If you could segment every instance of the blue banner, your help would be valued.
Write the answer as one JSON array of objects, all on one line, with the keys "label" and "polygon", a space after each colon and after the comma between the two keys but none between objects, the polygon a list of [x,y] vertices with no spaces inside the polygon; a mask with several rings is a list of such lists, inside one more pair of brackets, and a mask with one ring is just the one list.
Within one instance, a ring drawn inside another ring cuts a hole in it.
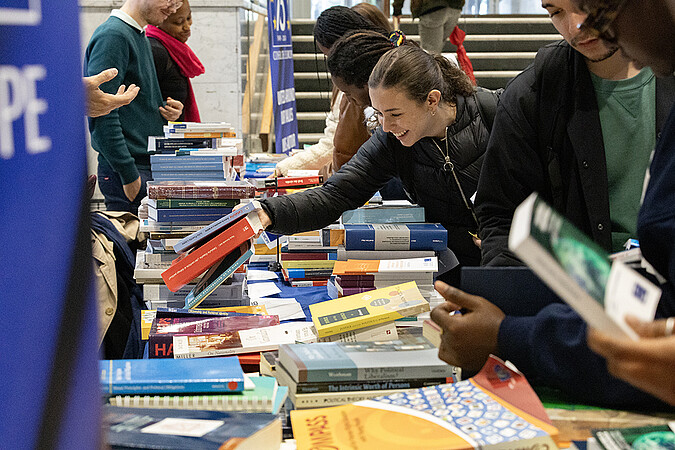
[{"label": "blue banner", "polygon": [[287,0],[268,0],[268,20],[270,61],[272,85],[275,134],[275,143],[276,153],[287,153],[291,150],[298,147],[298,127],[294,80],[293,56],[289,10]]},{"label": "blue banner", "polygon": [[2,303],[0,334],[0,354],[2,358],[2,380],[0,384],[0,444],[3,448],[98,448],[100,433],[99,406],[101,402],[97,377],[97,316],[90,276],[92,261],[85,182],[87,174],[78,4],[76,0],[0,0],[0,215],[0,296]]}]

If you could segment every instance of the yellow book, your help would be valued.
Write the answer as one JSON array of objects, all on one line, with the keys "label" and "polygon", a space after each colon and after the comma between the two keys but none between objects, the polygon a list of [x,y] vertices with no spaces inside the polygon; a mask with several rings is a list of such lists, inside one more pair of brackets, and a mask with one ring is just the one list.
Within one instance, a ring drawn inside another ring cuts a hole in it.
[{"label": "yellow book", "polygon": [[403,391],[380,397],[336,407],[291,411],[291,422],[298,450],[317,448],[337,448],[341,450],[372,449],[403,450],[423,449],[466,450],[476,448],[491,450],[548,448],[557,449],[558,431],[552,424],[539,400],[523,375],[506,367],[499,359],[491,357],[479,374],[469,380]]},{"label": "yellow book", "polygon": [[430,310],[429,304],[420,293],[414,281],[405,283],[318,303],[309,306],[313,322],[319,338],[357,329],[422,313]]}]

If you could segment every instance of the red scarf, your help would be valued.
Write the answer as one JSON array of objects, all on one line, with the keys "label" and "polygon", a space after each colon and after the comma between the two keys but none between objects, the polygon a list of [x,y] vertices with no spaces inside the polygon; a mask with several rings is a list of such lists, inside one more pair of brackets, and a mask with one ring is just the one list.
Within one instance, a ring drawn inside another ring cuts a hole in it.
[{"label": "red scarf", "polygon": [[152,37],[158,39],[166,48],[170,56],[177,65],[182,75],[187,76],[188,94],[184,107],[184,120],[190,122],[200,122],[200,117],[190,79],[199,75],[203,74],[205,70],[203,65],[195,54],[186,43],[183,43],[162,30],[152,25],[148,25],[145,30],[148,37]]},{"label": "red scarf", "polygon": [[457,46],[457,59],[460,67],[469,77],[474,85],[476,85],[476,80],[474,76],[472,64],[468,56],[465,48],[463,44],[466,34],[463,30],[456,26],[452,32],[449,37],[450,42],[456,46]]}]

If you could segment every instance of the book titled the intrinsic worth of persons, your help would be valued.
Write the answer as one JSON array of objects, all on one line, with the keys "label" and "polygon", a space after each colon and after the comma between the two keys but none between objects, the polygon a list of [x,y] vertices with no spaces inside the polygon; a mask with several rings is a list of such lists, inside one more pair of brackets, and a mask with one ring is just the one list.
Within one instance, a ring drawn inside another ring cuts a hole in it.
[{"label": "book titled the intrinsic worth of persons", "polygon": [[661,295],[661,289],[620,261],[610,262],[608,254],[539,197],[537,193],[532,193],[515,211],[509,238],[509,248],[519,257],[559,296],[575,310],[590,326],[615,337],[639,338],[625,321],[625,315],[630,314],[644,321],[652,321]]},{"label": "book titled the intrinsic worth of persons", "polygon": [[217,392],[240,392],[244,390],[244,376],[239,362],[236,357],[221,357],[201,360],[192,364],[184,360],[164,359],[135,359],[103,360],[99,361],[100,379],[101,388],[105,394],[171,394]]},{"label": "book titled the intrinsic worth of persons", "polygon": [[421,336],[406,336],[396,340],[389,341],[357,342],[351,343],[341,342],[281,345],[279,349],[279,362],[297,384],[308,383],[338,383],[343,382],[424,379],[435,378],[444,378],[447,383],[457,379],[458,369],[438,359],[438,349]]},{"label": "book titled the intrinsic worth of persons", "polygon": [[298,450],[317,448],[338,448],[342,450],[363,449],[451,449],[455,450],[482,449],[555,449],[558,433],[548,417],[541,403],[523,375],[511,369],[492,356],[478,375],[470,379],[452,384],[444,384],[405,391],[341,406],[309,410],[296,410],[291,412],[291,421]]},{"label": "book titled the intrinsic worth of persons", "polygon": [[427,223],[413,223],[409,224],[344,224],[344,245],[346,250],[429,250],[440,251],[447,248],[447,231],[441,224]]},{"label": "book titled the intrinsic worth of persons", "polygon": [[313,322],[319,337],[324,337],[373,325],[419,314],[430,310],[429,304],[420,292],[414,281],[362,293],[310,305],[310,310]]},{"label": "book titled the intrinsic worth of persons", "polygon": [[137,408],[128,408],[106,405],[102,408],[106,443],[113,448],[136,448],[174,450],[235,450],[246,450],[279,448],[282,442],[282,425],[277,415],[266,413],[250,413],[192,410]]}]

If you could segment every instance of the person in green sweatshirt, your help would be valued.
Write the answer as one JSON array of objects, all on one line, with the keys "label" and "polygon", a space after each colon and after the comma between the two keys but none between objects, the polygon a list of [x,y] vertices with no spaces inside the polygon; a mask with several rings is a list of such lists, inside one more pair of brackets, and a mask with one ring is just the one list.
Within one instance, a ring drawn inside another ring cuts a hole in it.
[{"label": "person in green sweatshirt", "polygon": [[95,75],[108,68],[116,68],[119,74],[113,79],[101,85],[103,92],[116,93],[121,85],[136,85],[141,89],[134,101],[105,115],[88,119],[92,146],[98,153],[98,183],[105,200],[106,210],[136,212],[145,191],[145,183],[152,178],[147,150],[148,136],[163,135],[163,125],[168,121],[176,120],[182,112],[183,106],[180,102],[171,98],[162,98],[153,61],[151,47],[143,29],[148,24],[160,24],[181,6],[181,0],[127,0],[120,9],[113,10],[109,18],[96,29],[90,40],[85,53],[84,72],[85,77]]}]

